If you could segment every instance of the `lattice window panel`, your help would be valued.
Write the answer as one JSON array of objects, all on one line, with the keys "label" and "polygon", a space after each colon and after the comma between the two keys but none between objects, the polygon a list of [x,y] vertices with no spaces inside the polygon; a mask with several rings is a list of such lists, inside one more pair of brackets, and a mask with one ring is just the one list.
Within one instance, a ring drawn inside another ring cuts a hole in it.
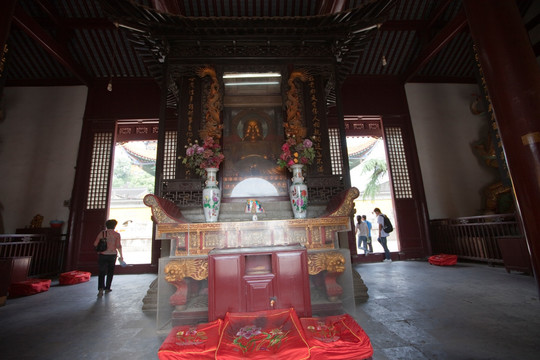
[{"label": "lattice window panel", "polygon": [[399,127],[388,127],[390,128],[385,128],[386,138],[390,163],[394,193],[394,198],[412,198],[412,192],[408,167],[407,161],[405,156],[405,152],[401,130]]},{"label": "lattice window panel", "polygon": [[177,148],[177,131],[166,131],[165,134],[164,152],[163,167],[163,179],[175,179],[176,175]]},{"label": "lattice window panel", "polygon": [[332,174],[335,175],[340,175],[343,173],[341,143],[339,129],[334,128],[330,128],[329,131],[330,155],[331,160]]},{"label": "lattice window panel", "polygon": [[108,183],[111,161],[111,150],[113,135],[112,133],[95,133],[94,137],[90,171],[87,204],[86,209],[105,209],[107,204]]}]

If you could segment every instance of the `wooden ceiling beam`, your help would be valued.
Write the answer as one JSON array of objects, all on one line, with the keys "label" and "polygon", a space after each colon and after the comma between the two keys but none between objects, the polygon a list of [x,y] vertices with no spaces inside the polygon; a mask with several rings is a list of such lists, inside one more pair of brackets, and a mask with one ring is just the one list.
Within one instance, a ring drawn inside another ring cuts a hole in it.
[{"label": "wooden ceiling beam", "polygon": [[50,1],[46,0],[37,0],[36,2],[39,6],[45,13],[53,22],[57,27],[63,28],[64,26],[63,22],[62,21],[59,17],[56,10],[51,4]]},{"label": "wooden ceiling beam", "polygon": [[318,14],[322,15],[331,14],[337,13],[346,10],[346,8],[347,0],[323,0],[320,3],[319,7],[318,5]]},{"label": "wooden ceiling beam", "polygon": [[78,19],[66,19],[63,23],[67,28],[75,30],[80,29],[90,29],[88,30],[97,29],[110,29],[108,30],[117,29],[113,22],[107,19],[89,18],[80,18]]},{"label": "wooden ceiling beam", "polygon": [[440,50],[467,26],[467,21],[465,13],[462,9],[428,44],[421,49],[420,54],[404,73],[402,77],[404,83],[410,81],[433,57],[438,54]]},{"label": "wooden ceiling beam", "polygon": [[439,4],[439,5],[435,10],[432,18],[428,20],[390,20],[383,23],[381,27],[381,31],[408,31],[415,30],[413,31],[423,32],[427,31],[433,27],[437,21],[442,15],[452,0],[447,0]]},{"label": "wooden ceiling beam", "polygon": [[450,4],[453,0],[447,0],[440,3],[439,4],[435,11],[433,16],[427,25],[426,31],[427,30],[428,30],[434,26],[437,21],[442,15],[446,9]]},{"label": "wooden ceiling beam", "polygon": [[402,20],[404,21],[396,20],[389,20],[382,23],[380,30],[383,31],[420,31],[426,28],[428,22],[424,20]]},{"label": "wooden ceiling beam", "polygon": [[323,15],[328,13],[329,12],[332,5],[332,1],[330,0],[321,0],[318,5],[317,12],[318,14]]},{"label": "wooden ceiling beam", "polygon": [[113,31],[116,27],[113,21],[103,18],[65,18],[61,20],[61,24],[51,18],[47,17],[37,19],[36,17],[38,23],[45,28],[58,28],[58,33],[65,31],[72,33],[73,30],[84,30],[82,29],[91,30],[97,29],[104,30],[108,29]]},{"label": "wooden ceiling beam", "polygon": [[88,86],[92,83],[91,78],[88,74],[71,56],[67,49],[55,41],[43,28],[18,5],[15,10],[13,18],[13,22],[45,49],[50,54],[54,57],[69,70],[72,74],[86,85]]},{"label": "wooden ceiling beam", "polygon": [[151,1],[153,8],[159,12],[172,14],[175,15],[184,15],[182,12],[177,0],[151,0]]},{"label": "wooden ceiling beam", "polygon": [[343,11],[346,10],[346,6],[347,0],[337,0],[333,1],[333,4],[330,10],[330,13],[335,14],[333,13],[338,13]]},{"label": "wooden ceiling beam", "polygon": [[[50,0],[36,0],[36,2],[52,22],[57,29],[56,35],[56,39],[62,43],[68,43],[66,42],[75,35],[73,29],[67,26],[54,7],[50,2]],[[41,22],[42,26],[45,25]]]}]

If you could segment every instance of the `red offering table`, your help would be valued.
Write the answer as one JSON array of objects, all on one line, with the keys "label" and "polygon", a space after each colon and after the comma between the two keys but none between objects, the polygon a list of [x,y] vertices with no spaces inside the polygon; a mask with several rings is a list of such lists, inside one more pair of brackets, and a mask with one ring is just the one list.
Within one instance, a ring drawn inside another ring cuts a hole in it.
[{"label": "red offering table", "polygon": [[304,246],[275,246],[267,247],[216,249],[210,252],[208,266],[208,289],[209,293],[208,302],[208,317],[210,321],[224,317],[227,312],[231,313],[294,308],[298,316],[311,316],[311,309],[307,252]]}]

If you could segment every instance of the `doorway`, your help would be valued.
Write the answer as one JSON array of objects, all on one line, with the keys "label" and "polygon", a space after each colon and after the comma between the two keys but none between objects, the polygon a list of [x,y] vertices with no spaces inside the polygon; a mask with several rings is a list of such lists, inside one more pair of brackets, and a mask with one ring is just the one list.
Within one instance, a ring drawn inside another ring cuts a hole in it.
[{"label": "doorway", "polygon": [[[359,197],[355,201],[356,215],[366,215],[367,221],[371,222],[373,229],[378,227],[373,209],[377,207],[388,217],[395,226],[395,214],[388,170],[386,150],[383,138],[370,136],[347,136],[347,145],[351,185],[359,189],[360,193]],[[390,251],[393,252],[399,251],[399,240],[397,231],[393,231],[387,238],[387,244]],[[372,230],[372,244],[374,253],[384,253],[382,246],[377,241],[377,230]],[[363,250],[359,249],[356,238],[357,254],[363,255]]]},{"label": "doorway", "polygon": [[124,259],[130,265],[151,263],[152,247],[152,236],[153,224],[151,218],[151,209],[143,203],[144,196],[150,193],[154,193],[157,149],[157,140],[143,140],[141,141],[132,141],[118,142],[115,146],[111,192],[108,213],[108,218],[116,219],[118,223],[116,230],[121,234]]}]

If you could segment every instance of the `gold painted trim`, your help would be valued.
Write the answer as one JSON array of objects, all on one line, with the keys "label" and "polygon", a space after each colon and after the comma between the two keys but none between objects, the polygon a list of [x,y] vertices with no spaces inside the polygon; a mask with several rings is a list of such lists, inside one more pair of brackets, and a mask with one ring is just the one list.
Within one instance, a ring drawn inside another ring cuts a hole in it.
[{"label": "gold painted trim", "polygon": [[347,192],[344,200],[342,204],[339,208],[339,209],[334,212],[329,216],[331,217],[342,216],[352,216],[354,213],[354,201],[359,195],[359,190],[355,187],[351,187]]},{"label": "gold painted trim", "polygon": [[[215,248],[252,247],[301,244],[309,250],[318,249],[335,249],[337,242],[337,233],[351,230],[350,217],[339,217],[335,216],[321,218],[279,220],[232,222],[200,223],[162,223],[157,225],[157,239],[164,240],[171,240],[171,256],[202,255],[207,254]],[[186,234],[189,241],[185,242]]]},{"label": "gold painted trim", "polygon": [[235,231],[258,230],[262,229],[271,230],[281,228],[307,228],[312,227],[345,226],[341,231],[346,231],[350,230],[350,218],[342,216],[335,216],[331,217],[302,219],[274,220],[256,221],[230,222],[198,223],[166,223],[158,224],[158,232],[162,234],[174,232],[188,232],[199,231],[203,232],[214,231]]}]

